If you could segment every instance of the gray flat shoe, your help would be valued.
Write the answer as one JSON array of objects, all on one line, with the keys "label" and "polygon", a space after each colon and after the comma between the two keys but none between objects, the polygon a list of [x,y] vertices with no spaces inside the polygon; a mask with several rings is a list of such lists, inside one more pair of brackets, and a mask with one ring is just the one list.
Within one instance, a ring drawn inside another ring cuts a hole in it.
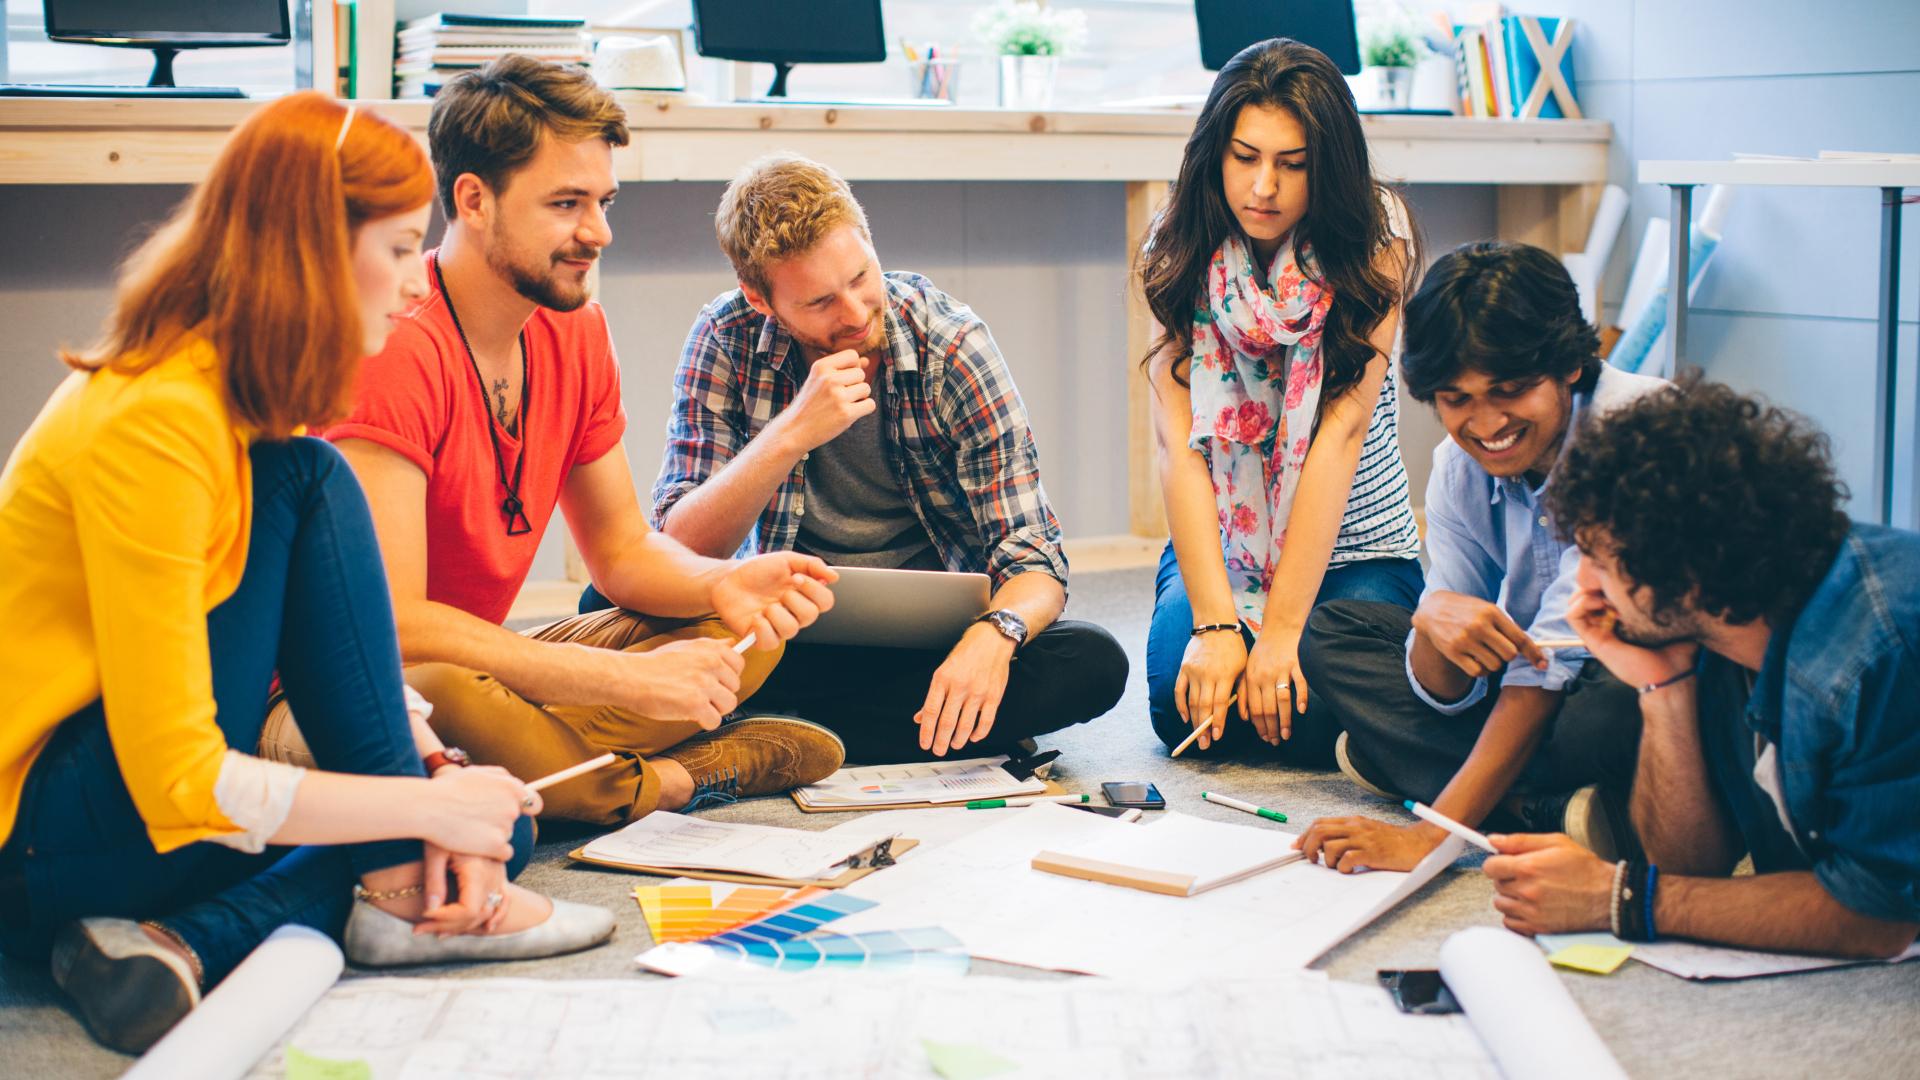
[{"label": "gray flat shoe", "polygon": [[72,998],[88,1031],[102,1044],[126,1054],[142,1054],[200,1002],[201,993],[188,964],[180,955],[154,942],[134,920],[98,917],[82,919],[63,928],[56,937],[51,954],[51,974],[56,983]]},{"label": "gray flat shoe", "polygon": [[553,913],[541,924],[513,934],[441,936],[413,934],[413,924],[365,902],[355,902],[345,929],[345,952],[349,960],[359,966],[378,967],[491,960],[502,961],[540,958],[576,952],[599,945],[613,936],[614,915],[605,908],[552,899]]}]

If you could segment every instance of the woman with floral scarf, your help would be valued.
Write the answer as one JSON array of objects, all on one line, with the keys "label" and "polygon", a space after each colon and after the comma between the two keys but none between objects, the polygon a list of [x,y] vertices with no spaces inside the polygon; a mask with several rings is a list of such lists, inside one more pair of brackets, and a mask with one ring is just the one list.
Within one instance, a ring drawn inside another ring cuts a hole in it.
[{"label": "woman with floral scarf", "polygon": [[1162,331],[1144,362],[1153,390],[1157,450],[1171,538],[1161,560],[1146,656],[1154,730],[1172,747],[1197,728],[1200,751],[1252,746],[1255,737],[1291,763],[1331,765],[1337,727],[1310,711],[1313,693],[1300,672],[1300,646],[1308,615],[1316,604],[1333,599],[1380,600],[1414,608],[1422,589],[1418,539],[1398,444],[1397,401],[1391,366],[1409,268],[1419,265],[1417,242],[1401,202],[1374,179],[1351,91],[1326,55],[1296,41],[1276,39],[1249,46],[1221,69],[1198,119],[1171,195],[1142,248],[1138,267],[1147,300]]}]

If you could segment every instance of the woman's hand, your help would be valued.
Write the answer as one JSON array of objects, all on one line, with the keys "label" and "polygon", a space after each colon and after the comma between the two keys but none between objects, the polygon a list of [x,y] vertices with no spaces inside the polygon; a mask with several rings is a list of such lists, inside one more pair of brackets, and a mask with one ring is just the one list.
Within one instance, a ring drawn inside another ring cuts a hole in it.
[{"label": "woman's hand", "polygon": [[[421,837],[427,844],[441,848],[452,854],[475,856],[503,862],[512,857],[511,837],[514,824],[522,814],[537,815],[541,807],[540,797],[503,769],[484,766],[444,769],[427,783]],[[429,887],[436,880],[430,872]]]},{"label": "woman's hand", "polygon": [[1231,631],[1215,631],[1192,636],[1185,651],[1175,687],[1175,707],[1189,727],[1210,726],[1210,731],[1199,736],[1197,745],[1204,750],[1223,734],[1233,687],[1247,667],[1248,655],[1243,637],[1237,628]]},{"label": "woman's hand", "polygon": [[1362,869],[1409,871],[1446,838],[1446,832],[1426,822],[1397,825],[1362,816],[1316,819],[1293,845],[1311,862],[1317,860],[1327,867],[1347,874]]},{"label": "woman's hand", "polygon": [[1300,630],[1269,624],[1260,635],[1250,653],[1238,687],[1241,714],[1250,720],[1261,738],[1274,747],[1290,737],[1292,719],[1296,712],[1303,712],[1308,702],[1308,687],[1298,659]]},{"label": "woman's hand", "polygon": [[[492,933],[506,915],[511,899],[505,864],[498,860],[451,853],[429,842],[425,847],[424,863],[425,879],[423,911],[413,930],[415,934],[454,935]],[[454,900],[448,900],[449,869],[454,883]]]}]

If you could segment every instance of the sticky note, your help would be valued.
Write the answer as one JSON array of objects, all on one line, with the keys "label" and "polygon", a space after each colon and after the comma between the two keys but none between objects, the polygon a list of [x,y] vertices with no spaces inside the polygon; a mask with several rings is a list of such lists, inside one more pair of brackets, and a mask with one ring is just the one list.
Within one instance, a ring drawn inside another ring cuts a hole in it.
[{"label": "sticky note", "polygon": [[286,1050],[284,1063],[287,1080],[373,1080],[373,1071],[366,1061],[358,1059],[342,1060],[323,1058],[308,1054],[290,1045]]},{"label": "sticky note", "polygon": [[1562,948],[1546,957],[1550,963],[1561,967],[1603,975],[1610,974],[1616,970],[1630,957],[1633,949],[1629,946],[1607,946],[1591,944],[1573,944]]},{"label": "sticky note", "polygon": [[932,1068],[944,1080],[980,1080],[1013,1071],[1017,1067],[1015,1063],[977,1045],[943,1043],[923,1038],[921,1042]]}]

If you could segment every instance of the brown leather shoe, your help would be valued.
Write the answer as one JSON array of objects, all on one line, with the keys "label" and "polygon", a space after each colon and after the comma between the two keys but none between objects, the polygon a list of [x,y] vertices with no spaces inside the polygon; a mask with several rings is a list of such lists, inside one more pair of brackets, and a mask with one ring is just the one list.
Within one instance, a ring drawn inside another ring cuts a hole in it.
[{"label": "brown leather shoe", "polygon": [[822,780],[841,767],[845,758],[844,744],[837,735],[825,727],[797,718],[778,716],[754,716],[731,721],[716,730],[689,739],[657,756],[679,763],[694,781],[694,792],[682,812],[732,802],[741,797],[775,794]]}]

